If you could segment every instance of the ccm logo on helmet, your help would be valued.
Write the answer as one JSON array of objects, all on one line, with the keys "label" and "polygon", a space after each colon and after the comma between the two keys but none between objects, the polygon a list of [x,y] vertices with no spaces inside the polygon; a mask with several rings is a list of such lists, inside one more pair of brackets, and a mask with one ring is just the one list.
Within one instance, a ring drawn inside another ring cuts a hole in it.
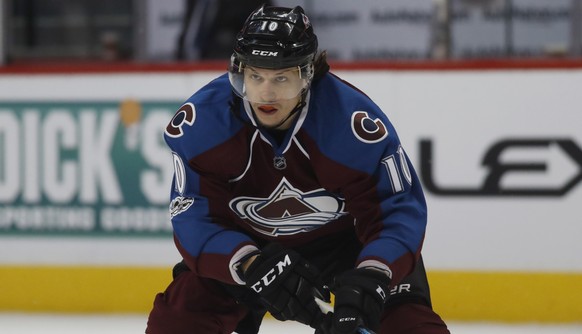
[{"label": "ccm logo on helmet", "polygon": [[284,259],[280,261],[266,274],[257,282],[250,287],[258,293],[259,293],[265,288],[271,284],[284,270],[287,266],[291,265],[291,261],[288,253],[284,258]]},{"label": "ccm logo on helmet", "polygon": [[278,54],[278,52],[262,50],[252,50],[252,55],[264,56],[269,57],[276,57]]}]

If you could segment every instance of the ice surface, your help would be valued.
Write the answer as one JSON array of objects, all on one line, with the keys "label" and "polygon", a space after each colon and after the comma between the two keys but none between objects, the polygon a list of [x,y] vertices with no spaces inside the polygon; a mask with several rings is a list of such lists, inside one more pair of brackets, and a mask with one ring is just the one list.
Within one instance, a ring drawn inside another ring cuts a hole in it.
[{"label": "ice surface", "polygon": [[[147,316],[142,314],[132,315],[82,315],[48,314],[0,313],[0,333],[5,334],[117,334],[144,333],[145,325]],[[461,323],[456,322],[448,324],[452,333],[465,334],[582,334],[582,324],[555,325],[541,324],[506,324],[484,323]],[[289,322],[279,322],[272,320],[266,320],[261,329],[260,334],[312,334],[313,330],[300,324]]]}]

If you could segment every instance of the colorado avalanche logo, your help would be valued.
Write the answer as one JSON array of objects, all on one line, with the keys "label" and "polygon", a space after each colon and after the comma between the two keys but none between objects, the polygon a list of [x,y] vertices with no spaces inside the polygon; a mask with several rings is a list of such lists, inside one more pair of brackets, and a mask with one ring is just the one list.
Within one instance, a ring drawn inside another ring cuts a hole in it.
[{"label": "colorado avalanche logo", "polygon": [[291,235],[316,229],[346,214],[343,199],[334,196],[323,189],[319,189],[305,193],[293,187],[284,177],[275,190],[266,198],[237,197],[230,202],[230,208],[242,219],[247,219],[255,230],[266,235],[273,236]]}]

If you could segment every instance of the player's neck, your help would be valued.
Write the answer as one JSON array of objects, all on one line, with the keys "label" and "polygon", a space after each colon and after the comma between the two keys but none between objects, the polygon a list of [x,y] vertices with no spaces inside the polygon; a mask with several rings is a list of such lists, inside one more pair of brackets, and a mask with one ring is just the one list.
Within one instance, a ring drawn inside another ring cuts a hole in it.
[{"label": "player's neck", "polygon": [[278,129],[266,128],[267,132],[274,138],[278,145],[281,145],[283,142],[287,133],[288,129]]}]

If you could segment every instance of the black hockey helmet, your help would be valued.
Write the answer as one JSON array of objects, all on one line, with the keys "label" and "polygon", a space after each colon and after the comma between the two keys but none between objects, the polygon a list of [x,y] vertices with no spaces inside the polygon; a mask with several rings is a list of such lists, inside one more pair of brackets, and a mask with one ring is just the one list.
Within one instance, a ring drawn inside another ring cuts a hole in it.
[{"label": "black hockey helmet", "polygon": [[299,66],[312,61],[317,51],[318,42],[312,26],[302,7],[298,6],[294,8],[276,7],[268,7],[264,5],[250,14],[241,30],[236,37],[234,47],[234,56],[238,61],[248,65],[262,68],[275,69]]},{"label": "black hockey helmet", "polygon": [[229,79],[235,93],[241,98],[251,101],[255,97],[250,97],[245,82],[245,68],[252,67],[273,70],[295,68],[293,72],[299,80],[295,89],[280,91],[278,96],[281,100],[294,98],[305,93],[310,86],[314,73],[313,63],[318,47],[317,39],[309,20],[300,6],[294,8],[278,7],[272,7],[263,5],[257,9],[250,15],[239,33],[237,34],[229,67]]}]

